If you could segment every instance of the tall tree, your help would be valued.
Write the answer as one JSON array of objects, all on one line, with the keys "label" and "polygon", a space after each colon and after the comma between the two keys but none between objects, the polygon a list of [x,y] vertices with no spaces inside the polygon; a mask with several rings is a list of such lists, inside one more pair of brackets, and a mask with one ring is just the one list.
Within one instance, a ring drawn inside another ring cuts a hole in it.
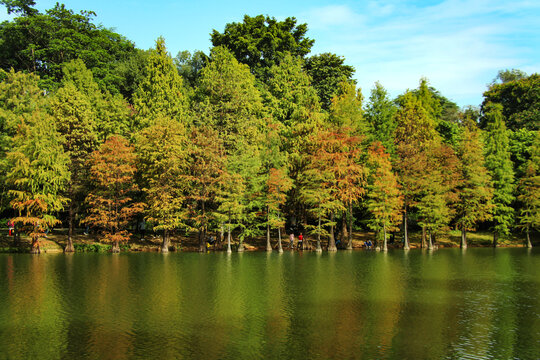
[{"label": "tall tree", "polygon": [[344,64],[345,60],[343,57],[330,53],[324,53],[312,56],[307,58],[304,66],[308,74],[311,78],[312,84],[316,90],[320,100],[322,108],[326,110],[330,109],[331,102],[332,98],[338,94],[340,89],[340,83],[345,82],[356,83],[351,79],[355,71],[354,67]]},{"label": "tall tree", "polygon": [[[328,224],[330,228],[328,251],[337,251],[334,235],[335,214],[347,211],[351,204],[359,200],[365,193],[365,179],[366,171],[360,163],[361,151],[360,145],[361,137],[353,136],[344,131],[322,130],[313,135],[312,142],[313,144],[309,159],[310,163],[305,173],[303,196],[306,202],[325,210],[330,216]],[[319,197],[312,191],[318,187],[322,194],[327,193],[326,197]],[[324,215],[324,212],[317,215]],[[317,201],[322,202],[317,205]]]},{"label": "tall tree", "polygon": [[406,250],[409,246],[408,235],[408,212],[409,208],[416,206],[418,199],[426,184],[424,177],[427,173],[428,166],[427,147],[429,142],[437,139],[438,135],[435,129],[436,124],[433,115],[423,107],[421,100],[411,92],[406,92],[399,100],[400,105],[396,113],[396,120],[397,126],[395,134],[395,141],[398,159],[395,163],[404,197],[403,227],[404,231],[404,247]]},{"label": "tall tree", "polygon": [[146,205],[145,214],[146,220],[153,225],[154,230],[162,231],[163,237],[161,252],[165,253],[169,251],[170,233],[176,229],[187,228],[187,215],[186,198],[189,187],[189,175],[188,140],[185,127],[176,120],[165,118],[154,120],[153,125],[144,129],[137,135],[136,148]]},{"label": "tall tree", "polygon": [[486,121],[485,144],[485,154],[486,166],[493,180],[494,192],[493,202],[494,206],[493,215],[494,225],[493,229],[494,233],[493,246],[496,247],[499,236],[508,235],[514,220],[514,211],[511,205],[514,200],[514,173],[509,150],[509,142],[508,135],[502,113],[502,106],[498,104],[489,104],[484,107]]},{"label": "tall tree", "polygon": [[[225,190],[223,194],[235,195],[226,204],[221,203],[220,208],[232,213],[241,228],[240,235],[241,245],[245,236],[250,236],[255,229],[252,223],[260,212],[263,205],[259,194],[264,187],[264,177],[260,176],[261,172],[261,150],[263,142],[263,133],[265,113],[259,92],[255,86],[255,79],[246,65],[239,63],[225,47],[217,47],[211,50],[211,61],[201,72],[200,83],[196,96],[199,101],[195,109],[197,116],[195,124],[199,126],[203,124],[208,125],[218,133],[222,139],[227,160],[226,170],[235,180],[242,179],[243,184],[235,187],[243,190],[243,194],[235,194]],[[231,210],[230,204],[234,204],[234,211]],[[241,208],[241,213],[234,213]],[[238,250],[243,249],[242,244]]]},{"label": "tall tree", "polygon": [[33,113],[37,111],[39,112],[47,106],[47,99],[38,85],[39,79],[35,74],[25,74],[21,72],[15,72],[13,69],[8,72],[0,70],[0,174],[0,210],[5,209],[8,205],[7,189],[5,176],[9,170],[9,166],[7,162],[7,153],[13,149],[13,142],[19,125],[22,119],[28,122]]},{"label": "tall tree", "polygon": [[156,119],[163,118],[175,119],[179,121],[186,121],[187,111],[187,99],[184,93],[183,81],[174,65],[173,61],[167,51],[164,39],[160,36],[156,41],[156,48],[150,51],[144,73],[144,79],[139,83],[138,88],[133,97],[133,104],[136,112],[137,126],[144,127],[151,125]]},{"label": "tall tree", "polygon": [[282,253],[281,230],[285,225],[285,220],[281,213],[281,208],[286,200],[286,193],[292,188],[292,180],[287,176],[285,168],[275,169],[277,168],[270,168],[267,184],[267,195],[266,199],[267,213],[267,251],[271,251],[272,249],[270,242],[270,229],[275,228],[278,230],[278,251]]},{"label": "tall tree", "polygon": [[368,153],[368,166],[370,167],[369,184],[367,195],[367,207],[373,217],[370,227],[377,232],[383,231],[383,243],[382,250],[387,252],[387,232],[397,229],[396,226],[400,223],[401,213],[403,209],[403,200],[396,176],[392,170],[390,155],[386,153],[384,147],[381,142],[375,141],[370,147]]},{"label": "tall tree", "polygon": [[297,24],[297,20],[293,17],[289,17],[282,21],[278,21],[272,17],[260,15],[253,17],[245,15],[242,23],[228,23],[222,34],[214,29],[211,35],[211,40],[214,47],[223,46],[229,49],[238,61],[249,66],[254,75],[259,79],[265,80],[269,69],[273,66],[279,64],[288,52],[296,57],[303,57],[309,53],[314,41],[306,37],[307,24]]},{"label": "tall tree", "polygon": [[303,60],[286,55],[280,64],[272,67],[270,71],[270,76],[267,83],[267,92],[264,93],[266,105],[270,110],[274,120],[282,124],[281,131],[281,150],[286,154],[289,168],[288,174],[293,181],[293,186],[288,195],[288,200],[285,207],[291,226],[298,218],[304,218],[304,206],[299,196],[300,184],[304,172],[309,165],[309,148],[312,134],[317,131],[316,128],[322,126],[325,118],[323,113],[315,90],[311,85],[310,78],[303,68]]},{"label": "tall tree", "polygon": [[457,216],[456,221],[461,229],[461,248],[467,248],[467,242],[466,231],[473,230],[478,222],[490,220],[493,206],[492,204],[493,190],[490,176],[485,166],[485,162],[482,143],[479,131],[474,124],[469,128],[465,125],[462,140],[459,145],[458,154],[461,164],[460,172],[461,172],[462,181],[458,189],[459,197],[457,204]]},{"label": "tall tree", "polygon": [[396,107],[389,97],[388,93],[384,87],[379,83],[377,82],[371,92],[370,98],[365,108],[364,116],[368,125],[368,133],[371,141],[380,141],[381,143],[389,154],[395,154],[395,149],[394,138],[397,125],[395,119]]},{"label": "tall tree", "polygon": [[[63,85],[50,101],[51,112],[57,124],[58,130],[63,138],[64,150],[69,157],[69,170],[71,174],[71,178],[67,188],[66,196],[69,200],[68,209],[68,241],[64,252],[74,252],[73,241],[74,221],[79,210],[79,206],[84,200],[85,181],[88,177],[87,161],[89,156],[98,146],[98,136],[96,126],[96,114],[88,97],[76,88],[81,83],[76,84],[73,79],[68,77]],[[97,86],[94,90],[98,91]]]},{"label": "tall tree", "polygon": [[[349,142],[344,166],[348,169],[344,173],[338,176],[342,182],[340,193],[340,197],[347,209],[342,215],[342,230],[341,234],[344,242],[345,233],[349,236],[347,248],[352,249],[353,204],[357,203],[365,193],[365,179],[363,166],[359,165],[361,150],[362,152],[361,143],[364,139],[364,135],[367,129],[362,111],[362,102],[363,98],[360,89],[357,90],[355,85],[350,82],[344,81],[339,84],[339,91],[337,95],[332,98],[332,104],[330,108],[329,124],[340,136],[344,135],[344,141]],[[349,231],[347,231],[347,218],[348,222]]]},{"label": "tall tree", "polygon": [[39,239],[43,237],[46,229],[60,223],[53,215],[63,209],[66,200],[61,194],[69,178],[68,159],[62,148],[61,140],[55,128],[53,120],[43,111],[36,111],[28,118],[20,122],[13,142],[13,146],[7,155],[8,164],[10,169],[6,175],[6,181],[11,199],[10,205],[18,215],[12,220],[32,239],[31,253],[40,253]]},{"label": "tall tree", "polygon": [[519,227],[526,231],[527,247],[532,247],[532,244],[530,240],[530,231],[534,229],[539,230],[540,228],[540,133],[538,132],[531,151],[531,157],[526,164],[524,177],[520,180],[518,188],[519,190],[517,199],[522,205],[518,218],[519,220]]},{"label": "tall tree", "polygon": [[215,215],[218,205],[216,198],[219,191],[224,187],[223,183],[227,177],[226,168],[227,160],[223,146],[223,141],[219,137],[217,131],[207,126],[201,126],[192,128],[190,135],[190,145],[188,146],[189,166],[188,172],[189,190],[187,193],[187,199],[189,203],[189,214],[194,227],[199,231],[199,251],[206,251],[205,241],[209,227],[213,221],[217,220]]},{"label": "tall tree", "polygon": [[89,214],[85,221],[88,224],[101,230],[105,241],[113,243],[113,252],[120,252],[119,244],[129,240],[130,234],[127,226],[137,214],[141,213],[144,207],[142,203],[133,201],[138,188],[134,181],[136,155],[133,148],[129,144],[127,140],[118,136],[112,136],[97,150],[93,152],[89,159],[90,167],[90,177],[94,187],[86,199],[90,209]]}]

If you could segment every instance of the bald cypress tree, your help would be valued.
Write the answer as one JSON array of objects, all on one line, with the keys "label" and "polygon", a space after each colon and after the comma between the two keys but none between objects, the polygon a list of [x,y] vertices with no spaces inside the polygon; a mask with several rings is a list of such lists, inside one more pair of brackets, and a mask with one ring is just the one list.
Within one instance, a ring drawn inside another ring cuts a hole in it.
[{"label": "bald cypress tree", "polygon": [[514,172],[512,162],[510,158],[509,143],[508,135],[502,113],[502,105],[490,103],[484,107],[485,112],[484,115],[486,124],[485,141],[485,156],[486,166],[492,178],[494,190],[493,201],[494,206],[493,215],[494,224],[493,229],[494,234],[493,241],[493,246],[496,247],[498,242],[498,237],[509,235],[512,226],[514,222],[514,211],[511,205],[515,198],[514,193],[515,188],[514,183]]},{"label": "bald cypress tree", "polygon": [[458,189],[459,199],[457,203],[457,216],[456,221],[462,232],[460,247],[467,248],[467,239],[466,234],[468,230],[473,230],[478,222],[490,220],[493,208],[492,202],[493,194],[493,189],[490,176],[486,168],[480,131],[473,123],[472,126],[465,126],[461,142],[459,143],[458,154],[461,163],[460,170],[462,181]]},{"label": "bald cypress tree", "polygon": [[6,176],[6,183],[9,188],[10,204],[17,214],[13,220],[17,226],[31,238],[31,253],[40,253],[39,239],[43,237],[47,228],[56,225],[61,222],[55,218],[54,214],[63,209],[67,199],[61,195],[69,179],[68,164],[69,160],[62,147],[60,137],[56,130],[53,120],[47,113],[35,111],[29,117],[19,123],[17,133],[13,140],[13,146],[7,155],[9,170]]},{"label": "bald cypress tree", "polygon": [[181,119],[185,120],[187,113],[187,99],[184,92],[183,80],[174,65],[173,60],[167,51],[164,39],[160,36],[156,41],[156,48],[151,50],[147,58],[147,63],[144,72],[144,78],[140,83],[133,97],[133,103],[136,114],[136,126],[140,128],[148,126],[158,118]]},{"label": "bald cypress tree", "polygon": [[536,230],[540,229],[540,134],[537,130],[535,141],[531,148],[531,157],[525,165],[525,176],[520,180],[518,188],[518,200],[522,205],[518,218],[519,222],[519,227],[525,231],[527,243],[526,244],[528,248],[532,247],[532,244],[530,240],[530,231],[534,229]]}]

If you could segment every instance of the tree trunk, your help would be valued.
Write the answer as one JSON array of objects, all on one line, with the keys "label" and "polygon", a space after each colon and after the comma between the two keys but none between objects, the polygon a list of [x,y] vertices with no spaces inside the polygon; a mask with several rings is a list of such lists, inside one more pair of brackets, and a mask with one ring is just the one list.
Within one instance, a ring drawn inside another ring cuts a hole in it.
[{"label": "tree trunk", "polygon": [[340,236],[341,243],[344,244],[345,242],[348,238],[347,223],[346,219],[347,215],[346,216],[347,212],[343,212],[343,215],[341,223],[342,223],[341,226],[342,228]]},{"label": "tree trunk", "polygon": [[73,243],[73,223],[74,213],[73,204],[73,200],[70,200],[69,205],[69,215],[68,220],[69,224],[68,233],[68,237],[66,247],[64,248],[64,252],[66,253],[70,253],[75,251]]},{"label": "tree trunk", "polygon": [[201,229],[200,228],[198,237],[199,239],[199,252],[206,252],[205,236],[204,231],[205,230]]},{"label": "tree trunk", "polygon": [[497,232],[494,232],[493,237],[493,246],[495,249],[498,245],[498,236]]},{"label": "tree trunk", "polygon": [[404,238],[404,249],[407,250],[411,247],[409,247],[408,230],[407,226],[408,224],[407,208],[406,205],[404,211],[403,216],[403,220]]},{"label": "tree trunk", "polygon": [[40,254],[40,247],[38,237],[33,237],[30,251],[31,254]]},{"label": "tree trunk", "polygon": [[461,234],[461,242],[460,246],[462,249],[466,249],[468,245],[467,244],[466,234],[466,230],[464,225],[462,225]]},{"label": "tree trunk", "polygon": [[429,238],[428,246],[428,250],[433,250],[433,246],[432,237],[431,231],[430,230],[429,235],[428,240]]},{"label": "tree trunk", "polygon": [[347,249],[350,250],[352,250],[353,249],[352,244],[352,216],[353,218],[352,209],[352,202],[349,202],[349,210],[348,212],[349,216],[348,220],[349,224],[348,241]]},{"label": "tree trunk", "polygon": [[220,237],[220,245],[223,244],[224,240],[224,235],[225,231],[224,222],[221,222]]},{"label": "tree trunk", "polygon": [[227,244],[227,253],[232,253],[231,246],[231,229],[230,216],[229,214],[228,227]]},{"label": "tree trunk", "polygon": [[281,229],[279,226],[278,231],[278,251],[279,253],[283,253],[282,242],[281,233]]},{"label": "tree trunk", "polygon": [[533,247],[531,242],[530,239],[530,232],[528,228],[527,227],[526,234],[526,238],[527,242],[526,246],[527,248],[531,248]]},{"label": "tree trunk", "polygon": [[162,234],[163,239],[161,248],[161,252],[164,253],[168,253],[169,251],[169,238],[168,231],[164,229],[163,232],[163,236]]},{"label": "tree trunk", "polygon": [[[330,228],[330,235],[329,240],[328,251],[337,251],[337,248],[335,243],[334,230],[334,225],[332,224]],[[333,224],[334,220],[334,214],[335,213],[331,212],[331,218],[330,220]]]},{"label": "tree trunk", "polygon": [[115,242],[112,248],[112,253],[120,253],[119,242],[118,240],[115,240]]},{"label": "tree trunk", "polygon": [[387,225],[383,224],[383,246],[382,250],[386,252],[387,250],[388,252],[387,243],[387,237],[386,226]]},{"label": "tree trunk", "polygon": [[427,238],[426,231],[426,227],[424,226],[422,226],[422,235],[421,244],[421,248],[425,248],[426,246],[426,236]]},{"label": "tree trunk", "polygon": [[272,250],[271,243],[271,239],[269,219],[269,207],[267,207],[267,239],[266,250],[271,252]]},{"label": "tree trunk", "polygon": [[318,252],[322,252],[321,242],[320,238],[321,224],[321,216],[319,211],[318,222],[318,227],[317,240],[316,251]]}]

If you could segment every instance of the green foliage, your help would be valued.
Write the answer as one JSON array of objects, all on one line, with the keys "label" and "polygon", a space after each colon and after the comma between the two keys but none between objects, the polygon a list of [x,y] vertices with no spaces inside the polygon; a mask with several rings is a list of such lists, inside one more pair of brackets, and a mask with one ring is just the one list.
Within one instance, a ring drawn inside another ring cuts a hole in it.
[{"label": "green foliage", "polygon": [[397,125],[396,123],[395,116],[397,109],[393,102],[390,99],[388,93],[381,84],[377,82],[371,92],[368,104],[367,104],[364,112],[364,116],[368,125],[368,132],[370,141],[380,141],[381,143],[389,154],[395,154],[395,149],[394,138]]},{"label": "green foliage", "polygon": [[481,122],[483,128],[487,127],[488,121],[487,114],[491,103],[498,103],[502,105],[502,114],[508,129],[515,131],[521,128],[525,128],[529,130],[535,131],[540,129],[540,74],[533,74],[528,77],[522,78],[500,84],[493,84],[484,94],[484,101],[482,105],[483,116]]},{"label": "green foliage", "polygon": [[534,143],[531,147],[531,157],[525,165],[524,175],[521,179],[518,186],[518,194],[517,198],[522,206],[519,213],[519,227],[528,232],[533,229],[538,230],[540,229],[540,134],[537,130]]},{"label": "green foliage", "polygon": [[[109,244],[93,243],[88,244],[86,243],[75,243],[74,248],[76,252],[83,252],[87,253],[90,252],[99,253],[103,253],[112,251],[113,246]],[[127,244],[121,244],[120,246],[120,250],[125,251],[129,251],[131,245]]]},{"label": "green foliage", "polygon": [[403,207],[403,198],[397,181],[397,177],[392,170],[389,154],[385,152],[383,145],[379,142],[373,142],[368,153],[368,164],[370,171],[368,182],[369,184],[366,205],[373,217],[369,227],[376,231],[391,231],[397,229],[396,227],[400,222],[401,214]]},{"label": "green foliage", "polygon": [[28,234],[32,239],[33,250],[39,251],[38,239],[42,236],[46,228],[54,226],[59,221],[52,215],[63,209],[66,200],[61,194],[69,180],[70,174],[68,170],[68,158],[63,150],[60,137],[50,116],[43,112],[35,111],[27,119],[21,121],[13,141],[13,147],[7,154],[9,169],[6,175],[6,181],[11,199],[10,205],[18,215],[13,219],[20,229]]},{"label": "green foliage", "polygon": [[197,124],[207,124],[216,130],[224,141],[225,150],[229,153],[234,152],[238,147],[237,139],[241,138],[245,139],[250,143],[260,143],[260,131],[263,125],[263,107],[260,94],[255,85],[255,78],[251,75],[247,66],[239,63],[225,47],[218,47],[211,50],[211,61],[201,72],[200,83],[197,96],[199,101],[197,110],[199,117]]},{"label": "green foliage", "polygon": [[348,65],[344,65],[345,59],[337,55],[330,53],[324,53],[307,58],[304,65],[307,73],[311,77],[311,81],[313,86],[317,92],[319,98],[323,109],[329,110],[331,105],[331,101],[334,96],[338,95],[342,87],[341,83],[345,81],[352,83],[356,83],[351,79],[355,71],[354,67]]},{"label": "green foliage", "polygon": [[4,5],[7,9],[7,13],[10,14],[14,13],[18,13],[24,16],[30,16],[35,15],[39,13],[34,7],[36,3],[32,0],[1,0],[0,4]]},{"label": "green foliage", "polygon": [[174,59],[175,64],[181,77],[182,77],[184,81],[184,85],[188,87],[194,87],[197,85],[201,70],[206,66],[209,61],[208,56],[201,51],[195,51],[192,55],[189,51],[185,50],[186,51],[180,51]]},{"label": "green foliage", "polygon": [[493,190],[490,176],[484,164],[485,162],[482,143],[479,130],[475,129],[464,128],[463,138],[459,145],[458,154],[461,164],[460,172],[462,180],[458,188],[459,195],[459,199],[457,203],[457,222],[463,230],[474,230],[478,222],[490,220],[493,208],[492,200],[493,196]]},{"label": "green foliage", "polygon": [[[57,4],[54,8],[47,10],[45,14],[35,13],[30,16],[17,17],[12,22],[3,22],[0,26],[0,67],[5,70],[13,68],[17,71],[23,71],[34,72],[40,76],[44,88],[53,89],[62,77],[62,69],[63,63],[78,58],[82,59],[94,75],[102,88],[111,87],[115,80],[111,74],[116,62],[125,58],[134,51],[134,44],[117,33],[93,23],[94,11],[82,11],[78,15],[61,4]],[[23,3],[32,4],[28,1],[10,1],[10,3]]]},{"label": "green foliage", "polygon": [[303,57],[309,53],[314,41],[306,37],[307,24],[297,24],[297,20],[293,17],[289,17],[282,21],[278,21],[272,17],[260,15],[253,17],[245,15],[242,23],[228,23],[222,34],[214,29],[211,35],[211,40],[214,47],[223,46],[230,50],[238,61],[249,66],[249,68],[257,78],[265,80],[269,69],[273,66],[279,64],[288,53],[295,57]]},{"label": "green foliage", "polygon": [[14,137],[17,133],[17,129],[22,119],[29,121],[33,113],[39,111],[46,106],[46,99],[43,92],[38,85],[39,78],[32,74],[26,74],[12,70],[8,73],[0,69],[0,77],[2,80],[0,83],[0,209],[4,209],[8,206],[6,193],[7,189],[5,176],[9,170],[9,166],[6,155],[8,151],[12,150]]},{"label": "green foliage", "polygon": [[502,113],[502,106],[498,104],[487,104],[484,108],[484,115],[486,122],[485,145],[485,154],[486,166],[493,180],[494,192],[493,202],[495,206],[493,211],[494,229],[495,233],[499,235],[508,235],[513,224],[514,211],[511,205],[514,200],[514,172],[510,156],[508,135]]},{"label": "green foliage", "polygon": [[156,40],[156,49],[151,51],[148,57],[143,80],[139,83],[137,91],[134,95],[133,102],[139,127],[147,127],[160,118],[168,118],[186,122],[187,114],[187,99],[184,93],[183,81],[173,63],[173,60],[167,52],[164,39],[161,37]]},{"label": "green foliage", "polygon": [[332,103],[330,107],[330,112],[329,121],[332,126],[339,129],[348,128],[352,133],[364,135],[367,131],[367,125],[366,125],[363,117],[362,104],[363,97],[359,88],[357,91],[355,84],[345,81],[338,84],[338,94],[332,98]]},{"label": "green foliage", "polygon": [[149,222],[154,224],[154,230],[172,230],[187,227],[187,211],[185,206],[186,194],[189,188],[188,175],[189,164],[187,146],[188,141],[185,127],[180,122],[170,119],[157,119],[153,125],[141,131],[137,138],[137,149],[139,168],[144,186],[143,190],[146,202],[146,218]]}]

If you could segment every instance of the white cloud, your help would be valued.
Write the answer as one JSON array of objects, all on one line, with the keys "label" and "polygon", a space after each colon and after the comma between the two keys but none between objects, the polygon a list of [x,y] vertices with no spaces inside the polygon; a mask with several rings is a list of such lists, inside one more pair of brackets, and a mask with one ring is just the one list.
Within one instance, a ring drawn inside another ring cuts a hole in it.
[{"label": "white cloud", "polygon": [[[487,84],[495,77],[498,70],[506,68],[521,68],[530,73],[539,71],[540,53],[536,46],[540,32],[535,9],[540,9],[540,4],[524,1],[520,2],[447,0],[433,6],[415,7],[402,2],[370,3],[363,8],[352,9],[345,6],[333,6],[347,14],[343,19],[365,19],[361,21],[338,23],[332,15],[327,19],[334,27],[322,29],[311,27],[310,36],[317,39],[314,52],[332,52],[345,56],[347,64],[355,66],[357,78],[366,95],[378,79],[394,96],[408,89],[417,87],[420,77],[425,76],[445,96],[463,105],[480,103]],[[311,9],[307,14],[318,14],[323,17],[327,8]],[[316,17],[300,19],[309,23]],[[324,24],[323,19],[319,19],[317,24]]]},{"label": "white cloud", "polygon": [[302,18],[306,18],[311,29],[325,29],[332,26],[348,26],[361,24],[364,20],[363,16],[356,13],[346,5],[330,5],[323,7],[315,8],[308,11],[302,15]]}]

